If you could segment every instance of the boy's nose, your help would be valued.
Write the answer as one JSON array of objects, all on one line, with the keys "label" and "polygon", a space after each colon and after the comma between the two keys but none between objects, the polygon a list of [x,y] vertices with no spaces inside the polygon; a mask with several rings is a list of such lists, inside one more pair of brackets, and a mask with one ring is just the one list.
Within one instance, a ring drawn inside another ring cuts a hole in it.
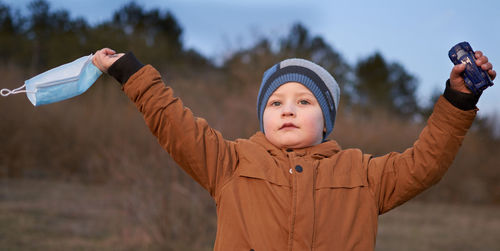
[{"label": "boy's nose", "polygon": [[295,114],[293,112],[287,111],[285,112],[283,112],[282,115],[284,117],[293,117]]},{"label": "boy's nose", "polygon": [[295,111],[293,110],[295,110],[293,106],[291,105],[284,105],[282,111],[282,117],[291,117],[295,116]]}]

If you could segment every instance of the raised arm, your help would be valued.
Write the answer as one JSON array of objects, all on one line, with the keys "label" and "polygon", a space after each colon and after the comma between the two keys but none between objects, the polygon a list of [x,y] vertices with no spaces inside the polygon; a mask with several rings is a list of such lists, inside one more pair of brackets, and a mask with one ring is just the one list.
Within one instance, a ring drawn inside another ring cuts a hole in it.
[{"label": "raised arm", "polygon": [[[402,153],[391,153],[381,157],[373,158],[366,158],[365,165],[368,175],[368,180],[378,202],[379,213],[384,213],[412,198],[421,192],[439,181],[452,163],[466,134],[474,119],[477,111],[476,104],[479,98],[471,93],[467,88],[461,74],[465,69],[463,65],[456,65],[452,70],[444,93],[437,102],[426,126],[413,146]],[[492,79],[496,78],[496,73],[492,68],[492,63],[478,50],[475,55],[477,65],[486,70]]]},{"label": "raised arm", "polygon": [[185,107],[180,99],[174,96],[172,89],[164,84],[158,71],[149,65],[143,66],[131,52],[124,55],[116,54],[111,50],[103,49],[96,53],[96,66],[104,68],[102,72],[107,72],[121,83],[124,91],[142,113],[146,123],[161,145],[184,170],[213,195],[220,184],[231,176],[237,161],[233,142],[224,140],[221,134],[209,126],[204,119],[195,117],[189,109]]}]

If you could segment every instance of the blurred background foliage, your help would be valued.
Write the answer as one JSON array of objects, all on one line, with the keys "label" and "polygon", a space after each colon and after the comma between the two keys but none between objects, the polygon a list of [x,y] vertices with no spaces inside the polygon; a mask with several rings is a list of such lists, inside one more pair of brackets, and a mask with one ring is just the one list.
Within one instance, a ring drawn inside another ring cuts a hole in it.
[{"label": "blurred background foliage", "polygon": [[[147,10],[132,1],[114,12],[112,19],[93,25],[81,18],[72,18],[66,10],[52,10],[48,1],[38,0],[30,2],[27,14],[11,8],[0,0],[0,72],[2,88],[15,88],[31,76],[93,52],[103,47],[109,47],[119,52],[132,51],[144,63],[151,64],[160,70],[164,79],[197,115],[206,118],[213,127],[219,130],[229,139],[248,137],[258,130],[255,102],[263,71],[284,58],[299,57],[314,61],[332,73],[341,86],[342,96],[335,130],[331,138],[337,140],[343,148],[353,147],[360,148],[365,152],[379,155],[394,151],[402,151],[413,144],[432,110],[433,103],[417,99],[418,77],[411,74],[400,63],[387,61],[381,53],[376,52],[350,65],[334,47],[299,23],[292,26],[287,35],[280,37],[261,37],[251,46],[227,52],[218,63],[183,45],[183,28],[169,11],[155,9]],[[120,198],[117,206],[133,221],[127,224],[140,232],[122,231],[119,240],[133,236],[129,247],[155,247],[168,250],[210,250],[214,239],[216,222],[214,205],[208,194],[178,168],[149,132],[136,108],[122,93],[118,84],[110,77],[104,76],[88,91],[79,97],[58,103],[34,108],[23,95],[0,99],[0,175],[4,187],[3,192],[18,190],[12,182],[22,180],[45,180],[106,187],[106,194],[115,200]],[[418,197],[419,202],[500,205],[500,154],[497,117],[484,115],[477,118],[450,170],[440,183]],[[0,199],[5,207],[13,195],[0,194]],[[444,89],[445,79],[442,87],[429,100],[435,101]]]}]

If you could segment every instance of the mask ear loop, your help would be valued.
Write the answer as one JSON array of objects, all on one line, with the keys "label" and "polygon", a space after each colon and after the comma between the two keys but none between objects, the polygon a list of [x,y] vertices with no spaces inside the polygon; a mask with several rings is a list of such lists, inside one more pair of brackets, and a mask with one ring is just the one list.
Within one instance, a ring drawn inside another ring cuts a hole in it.
[{"label": "mask ear loop", "polygon": [[0,91],[0,95],[4,96],[4,97],[15,94],[24,93],[36,93],[32,91],[22,90],[21,89],[25,88],[26,85],[24,83],[22,86],[15,89],[11,90],[5,88],[1,90]]}]

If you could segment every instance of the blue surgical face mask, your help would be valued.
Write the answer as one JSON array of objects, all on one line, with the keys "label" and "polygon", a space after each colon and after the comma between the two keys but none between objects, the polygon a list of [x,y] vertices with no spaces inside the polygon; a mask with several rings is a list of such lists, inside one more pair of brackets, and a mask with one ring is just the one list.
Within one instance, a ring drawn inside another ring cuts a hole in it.
[{"label": "blue surgical face mask", "polygon": [[93,55],[92,55],[82,57],[74,61],[57,67],[40,74],[30,79],[26,80],[24,85],[13,90],[3,89],[0,92],[1,96],[7,96],[11,94],[26,93],[28,98],[34,106],[38,106],[51,103],[57,102],[74,97],[83,93],[97,80],[102,73],[92,62]]}]

